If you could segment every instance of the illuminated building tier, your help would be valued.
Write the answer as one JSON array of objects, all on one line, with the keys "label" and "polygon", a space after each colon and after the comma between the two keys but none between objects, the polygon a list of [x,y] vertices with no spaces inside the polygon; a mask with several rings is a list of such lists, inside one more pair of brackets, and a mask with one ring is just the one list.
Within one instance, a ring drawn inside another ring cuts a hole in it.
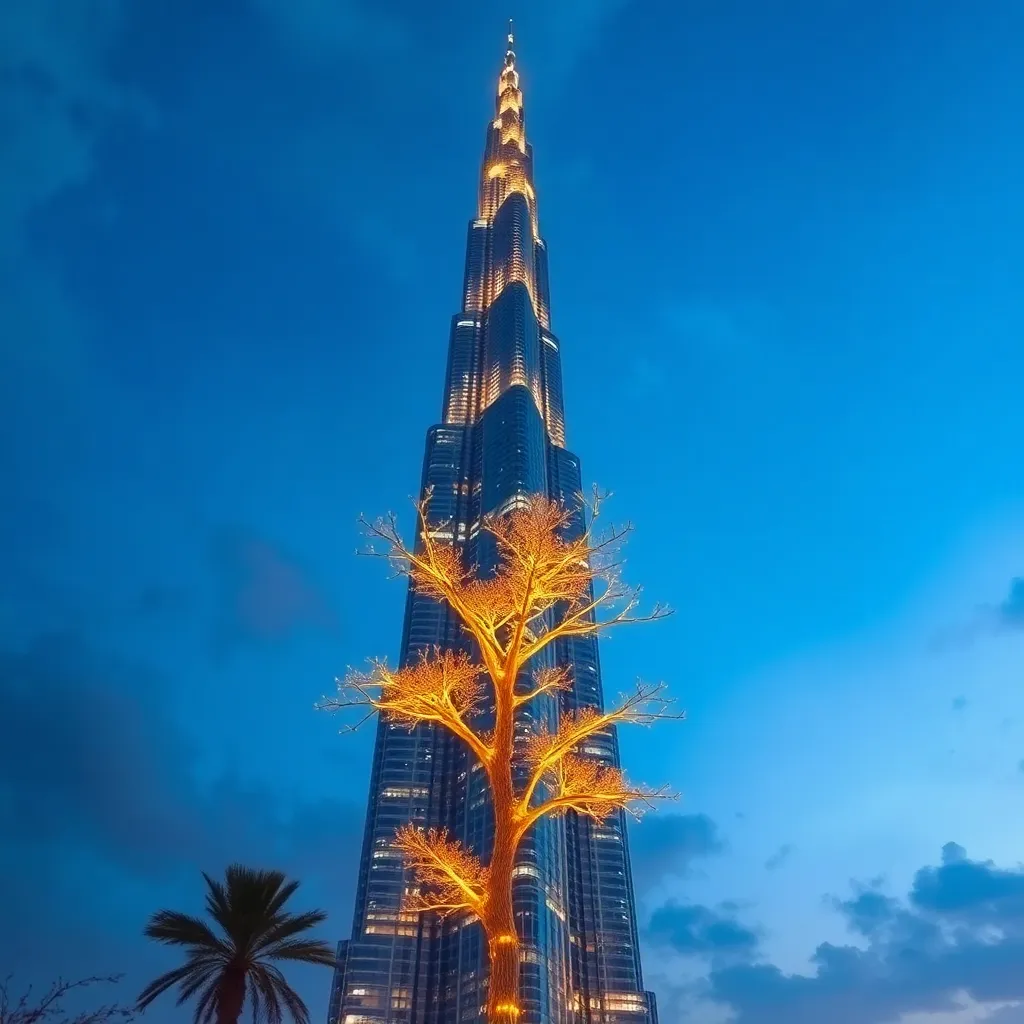
[{"label": "illuminated building tier", "polygon": [[[582,530],[580,462],[565,446],[559,341],[551,331],[546,246],[539,233],[531,147],[526,139],[523,100],[510,26],[507,50],[499,77],[495,115],[488,128],[476,216],[469,227],[462,309],[452,320],[441,423],[428,430],[421,487],[433,489],[429,516],[440,537],[461,548],[467,561],[486,573],[496,557],[488,534],[479,529],[482,517],[512,509],[530,493],[544,493],[579,510],[572,528]],[[378,722],[352,936],[340,944],[328,1024],[473,1024],[484,1020],[487,950],[478,924],[459,916],[445,921],[401,912],[402,892],[413,882],[393,845],[396,827],[408,821],[445,828],[484,858],[488,858],[491,827],[484,775],[463,746],[440,728],[424,724],[414,729]],[[654,997],[643,990],[625,822],[620,813],[601,825],[573,815],[543,819],[523,844],[515,871],[514,898],[520,939],[522,1024],[657,1024]],[[572,690],[531,702],[518,726],[522,736],[543,724],[553,726],[562,711],[603,704],[597,640],[586,636],[553,644],[552,662],[572,667]],[[409,592],[400,654],[404,664],[429,646],[457,647],[465,642],[460,628],[443,605]],[[582,754],[609,765],[619,764],[617,737],[611,732],[591,738]]]}]

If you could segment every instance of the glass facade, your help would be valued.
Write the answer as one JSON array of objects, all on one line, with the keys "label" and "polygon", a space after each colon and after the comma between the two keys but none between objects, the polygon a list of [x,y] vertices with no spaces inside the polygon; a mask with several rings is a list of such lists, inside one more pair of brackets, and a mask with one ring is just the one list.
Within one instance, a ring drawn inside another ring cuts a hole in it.
[{"label": "glass facade", "polygon": [[[498,83],[495,116],[488,127],[476,217],[469,226],[462,310],[452,319],[441,423],[428,430],[421,489],[432,488],[429,525],[484,574],[495,567],[495,551],[481,518],[515,508],[529,494],[544,493],[577,511],[569,530],[584,529],[579,461],[565,446],[559,339],[551,332],[546,247],[539,234],[531,148],[526,139],[523,103],[511,32]],[[412,730],[378,721],[352,935],[340,944],[327,1024],[476,1024],[484,1020],[487,971],[486,946],[478,923],[459,915],[444,921],[402,911],[402,896],[411,882],[393,845],[396,827],[407,822],[444,827],[487,861],[492,829],[484,774],[465,747],[442,729],[423,724]],[[657,1024],[654,996],[643,990],[625,821],[621,812],[600,825],[576,815],[543,819],[522,845],[515,870],[514,899],[521,949],[521,1002],[523,1024]],[[526,704],[516,730],[523,740],[542,725],[552,728],[561,712],[604,705],[597,639],[587,637],[562,640],[546,653],[552,663],[571,667],[572,688]],[[404,664],[432,645],[456,648],[464,643],[459,627],[442,604],[409,591],[400,654]],[[591,737],[581,754],[607,765],[619,764],[618,738],[612,729]]]}]

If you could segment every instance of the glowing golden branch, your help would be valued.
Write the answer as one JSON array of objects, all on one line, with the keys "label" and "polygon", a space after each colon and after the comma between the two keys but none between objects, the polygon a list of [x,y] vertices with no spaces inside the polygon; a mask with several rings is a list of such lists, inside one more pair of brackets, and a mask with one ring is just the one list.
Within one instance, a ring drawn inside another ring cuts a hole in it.
[{"label": "glowing golden branch", "polygon": [[528,703],[537,697],[545,693],[564,691],[571,689],[571,681],[568,669],[561,667],[546,667],[536,671],[533,675],[534,686],[529,691],[515,695],[514,705],[518,707]]},{"label": "glowing golden branch", "polygon": [[410,893],[403,903],[403,909],[414,912],[434,911],[444,916],[457,911],[468,910],[478,915],[482,913],[486,903],[489,878],[489,872],[473,854],[456,841],[449,840],[445,831],[433,829],[427,831],[410,824],[398,829],[395,846],[402,852],[405,864],[413,871],[417,881],[427,891]]},{"label": "glowing golden branch", "polygon": [[[535,636],[523,646],[520,659],[521,664],[531,659],[557,639],[564,637],[594,635],[616,626],[658,620],[672,613],[661,605],[655,605],[649,614],[641,615],[632,614],[639,603],[641,588],[629,588],[611,581],[601,593],[569,609],[559,622]],[[596,617],[599,611],[616,605],[622,606],[613,614],[603,619]]]},{"label": "glowing golden branch", "polygon": [[501,671],[504,651],[496,636],[493,604],[480,589],[480,583],[463,563],[459,552],[453,545],[435,537],[435,533],[445,533],[450,523],[429,524],[428,511],[431,492],[428,488],[425,498],[415,503],[418,519],[419,546],[415,549],[408,548],[401,537],[394,514],[371,523],[364,519],[363,524],[371,540],[370,554],[379,554],[372,547],[373,538],[383,541],[387,549],[382,555],[387,557],[398,573],[409,577],[415,589],[425,595],[446,602],[477,641],[485,670],[493,676]]},{"label": "glowing golden branch", "polygon": [[573,810],[600,823],[620,808],[638,815],[644,807],[652,807],[654,799],[671,799],[673,795],[666,789],[655,790],[641,786],[630,786],[625,782],[621,768],[603,765],[594,759],[568,755],[560,760],[553,774],[556,781],[555,794],[545,802],[531,809],[520,824],[520,834],[524,834],[542,816]]},{"label": "glowing golden branch", "polygon": [[351,673],[340,685],[340,690],[350,696],[322,702],[321,709],[336,710],[357,706],[367,707],[378,712],[390,721],[411,727],[420,722],[439,722],[464,741],[485,765],[490,762],[493,753],[484,738],[475,732],[467,720],[480,711],[485,692],[482,680],[482,670],[464,653],[435,648],[430,652],[424,652],[417,663],[393,672],[383,661],[374,663],[370,673]]},{"label": "glowing golden branch", "polygon": [[[369,535],[387,543],[386,556],[419,592],[448,604],[478,645],[485,670],[496,681],[515,677],[527,662],[558,638],[596,633],[612,626],[656,619],[669,613],[658,605],[647,615],[634,614],[641,590],[625,586],[620,579],[621,564],[613,556],[631,528],[611,528],[605,537],[595,540],[593,529],[602,498],[595,493],[590,523],[576,539],[566,537],[575,511],[542,495],[524,496],[522,505],[505,514],[487,518],[482,525],[494,536],[498,551],[498,567],[494,575],[481,581],[465,566],[456,547],[449,542],[452,523],[430,523],[428,516],[429,495],[416,504],[419,523],[419,543],[413,551],[402,542],[394,516],[366,525]],[[558,620],[550,626],[544,616],[556,611]],[[612,612],[601,619],[597,612]]]},{"label": "glowing golden branch", "polygon": [[589,737],[620,723],[649,724],[660,718],[667,717],[668,698],[664,697],[665,684],[640,685],[634,693],[623,699],[617,707],[603,713],[590,707],[564,716],[555,732],[542,732],[532,738],[526,749],[525,756],[527,762],[533,769],[520,801],[520,814],[527,815],[536,789],[547,774],[559,771],[561,762]]},{"label": "glowing golden branch", "polygon": [[[530,496],[525,505],[503,516],[487,520],[484,525],[496,538],[499,557],[499,572],[488,583],[490,597],[500,594],[501,613],[495,617],[498,625],[510,624],[513,628],[503,651],[507,673],[517,671],[539,652],[560,637],[593,634],[615,625],[657,619],[669,613],[658,605],[648,615],[635,615],[641,590],[625,586],[620,579],[621,563],[615,560],[615,554],[630,531],[630,527],[611,528],[603,539],[594,539],[594,526],[602,499],[596,492],[591,507],[590,523],[577,539],[566,539],[565,532],[573,517],[572,510],[543,496]],[[558,621],[552,626],[537,621],[554,608],[559,612]],[[600,620],[598,611],[614,609],[614,613]]]}]

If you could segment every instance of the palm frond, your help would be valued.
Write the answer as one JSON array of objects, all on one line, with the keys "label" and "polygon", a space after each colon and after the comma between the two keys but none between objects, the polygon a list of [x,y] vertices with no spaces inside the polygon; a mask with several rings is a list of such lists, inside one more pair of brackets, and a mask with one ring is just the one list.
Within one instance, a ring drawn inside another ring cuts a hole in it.
[{"label": "palm frond", "polygon": [[228,924],[230,923],[230,905],[225,887],[220,881],[213,879],[204,872],[203,876],[208,888],[206,899],[206,907],[208,915],[221,926],[226,935],[230,936]]},{"label": "palm frond", "polygon": [[188,945],[221,953],[228,953],[224,943],[201,919],[179,912],[162,910],[154,913],[144,931],[146,936],[167,944],[176,945]]},{"label": "palm frond", "polygon": [[233,863],[225,872],[225,883],[217,892],[212,891],[208,900],[208,909],[228,935],[235,951],[248,958],[267,930],[272,928],[281,920],[276,909],[282,887],[294,891],[294,887],[285,886],[285,874],[275,870],[257,870]]},{"label": "palm frond", "polygon": [[283,1002],[295,1024],[309,1024],[309,1014],[307,1006],[298,994],[288,983],[279,969],[272,964],[265,964],[263,967],[271,981],[278,996]]},{"label": "palm frond", "polygon": [[276,890],[267,907],[268,911],[271,915],[277,915],[285,904],[294,894],[300,886],[299,880],[286,881],[285,876],[281,874]]},{"label": "palm frond", "polygon": [[[265,904],[269,904],[271,897],[287,882],[284,873],[273,869],[255,869],[239,864],[231,864],[226,870],[225,877],[228,894],[260,894],[267,897]],[[292,882],[292,891],[299,885]]]},{"label": "palm frond", "polygon": [[335,949],[322,940],[306,939],[292,939],[277,944],[263,951],[262,956],[267,959],[293,961],[330,966],[334,966],[337,961],[337,955]]},{"label": "palm frond", "polygon": [[217,984],[210,984],[203,993],[196,1006],[193,1020],[195,1024],[211,1024],[216,1014],[217,1005],[216,1000],[218,988]]},{"label": "palm frond", "polygon": [[192,961],[188,964],[192,969],[192,976],[182,981],[178,999],[176,1005],[181,1005],[193,996],[203,985],[208,985],[215,990],[222,965],[214,962],[208,962],[199,963]]},{"label": "palm frond", "polygon": [[282,1016],[280,1002],[272,980],[264,965],[258,965],[252,971],[250,976],[253,983],[253,1016],[254,1024],[260,1024],[264,1021],[268,1024],[281,1024]]},{"label": "palm frond", "polygon": [[294,915],[280,915],[277,921],[264,935],[254,948],[254,953],[260,954],[270,946],[304,932],[326,920],[327,916],[325,912],[318,910]]},{"label": "palm frond", "polygon": [[157,997],[191,974],[193,967],[191,963],[186,963],[185,965],[167,972],[157,978],[143,989],[136,1001],[136,1008],[142,1010],[151,1003]]}]

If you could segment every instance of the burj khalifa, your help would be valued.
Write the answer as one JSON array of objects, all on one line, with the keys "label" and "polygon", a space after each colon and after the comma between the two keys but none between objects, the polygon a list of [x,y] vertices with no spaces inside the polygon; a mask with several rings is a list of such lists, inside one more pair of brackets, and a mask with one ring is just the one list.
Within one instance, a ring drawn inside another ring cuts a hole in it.
[{"label": "burj khalifa", "polygon": [[[583,530],[580,463],[566,444],[560,341],[552,331],[547,246],[540,233],[532,148],[527,140],[523,98],[511,25],[498,79],[495,112],[487,127],[476,214],[469,224],[461,309],[452,317],[440,422],[427,432],[420,492],[430,494],[428,527],[435,539],[458,546],[467,563],[486,573],[496,560],[481,520],[511,510],[538,492],[575,509],[572,529]],[[413,729],[380,720],[377,729],[351,937],[340,943],[327,1024],[483,1024],[486,1001],[487,949],[478,922],[421,915],[402,910],[403,895],[413,882],[393,844],[397,827],[408,822],[444,829],[487,860],[489,827],[486,784],[469,750],[439,727],[424,723]],[[521,942],[520,1001],[523,1024],[657,1024],[656,1003],[643,986],[625,820],[620,811],[601,824],[572,813],[540,822],[520,850],[514,877],[515,912]],[[548,727],[559,715],[604,704],[597,638],[564,638],[555,644],[554,662],[571,670],[572,689],[551,695],[537,720]],[[443,604],[409,590],[399,657],[405,665],[429,647],[461,648],[466,643],[460,627]],[[610,766],[619,766],[618,736],[611,729],[590,738],[580,755]]]}]

